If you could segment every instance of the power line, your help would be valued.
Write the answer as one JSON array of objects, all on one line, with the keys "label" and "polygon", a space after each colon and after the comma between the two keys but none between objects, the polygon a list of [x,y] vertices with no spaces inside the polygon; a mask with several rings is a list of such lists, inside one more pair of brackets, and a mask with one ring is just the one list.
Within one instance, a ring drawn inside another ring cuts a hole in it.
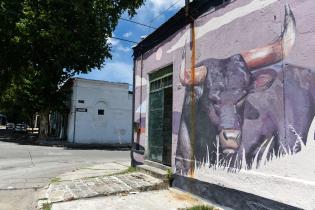
[{"label": "power line", "polygon": [[[178,0],[173,3],[166,9],[162,11],[156,16],[150,20],[150,25],[149,25],[135,21],[128,19],[120,17],[122,18],[119,18],[119,19],[136,24],[150,28],[154,29],[158,29],[155,27],[151,26],[153,21],[155,20],[153,19],[157,19],[181,1],[182,0]],[[110,38],[115,39],[131,43],[138,44],[138,42],[122,38],[118,37],[112,37]]]},{"label": "power line", "polygon": [[153,21],[155,20],[153,19],[157,19],[170,9],[180,2],[182,0],[178,0],[172,4],[166,9],[160,12],[157,16],[153,17],[150,21],[150,26],[151,26]]},{"label": "power line", "polygon": [[138,42],[126,39],[117,37],[110,37],[110,38],[119,40],[132,43],[137,44],[138,44]]},{"label": "power line", "polygon": [[146,25],[146,24],[131,20],[130,19],[120,18],[122,20],[136,24],[150,28],[154,29],[158,29],[154,27],[153,27],[150,25]]}]

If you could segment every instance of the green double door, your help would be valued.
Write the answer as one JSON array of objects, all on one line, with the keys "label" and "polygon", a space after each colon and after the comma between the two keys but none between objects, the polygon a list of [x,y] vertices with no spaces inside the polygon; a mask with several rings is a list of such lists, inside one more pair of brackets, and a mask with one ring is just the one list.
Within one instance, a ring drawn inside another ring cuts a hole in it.
[{"label": "green double door", "polygon": [[172,69],[173,68],[169,67],[162,70],[157,73],[150,75],[150,91],[149,114],[149,159],[153,161],[161,163],[165,165],[171,165],[172,138],[172,100],[173,96],[172,83]]}]

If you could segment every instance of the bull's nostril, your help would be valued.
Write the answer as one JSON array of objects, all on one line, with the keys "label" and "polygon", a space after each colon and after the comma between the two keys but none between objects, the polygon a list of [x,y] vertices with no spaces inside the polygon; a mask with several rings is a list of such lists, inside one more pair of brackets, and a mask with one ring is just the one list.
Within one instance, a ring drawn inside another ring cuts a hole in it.
[{"label": "bull's nostril", "polygon": [[223,136],[225,140],[228,140],[228,138],[225,131],[223,131]]}]

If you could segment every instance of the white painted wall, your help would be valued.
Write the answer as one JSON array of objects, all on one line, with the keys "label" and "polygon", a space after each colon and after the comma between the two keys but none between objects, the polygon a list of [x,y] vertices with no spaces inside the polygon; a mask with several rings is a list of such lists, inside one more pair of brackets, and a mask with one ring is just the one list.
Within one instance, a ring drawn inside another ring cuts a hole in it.
[{"label": "white painted wall", "polygon": [[[90,80],[75,78],[73,84],[73,92],[71,98],[71,109],[68,120],[68,129],[67,134],[69,142],[80,143],[119,144],[131,143],[131,135],[132,125],[131,121],[132,113],[132,95],[128,93],[128,84],[120,83],[113,83],[102,81]],[[88,112],[75,112],[76,108],[86,108]],[[104,115],[98,115],[98,109],[104,109]],[[78,100],[84,100],[84,103],[79,103]]]}]

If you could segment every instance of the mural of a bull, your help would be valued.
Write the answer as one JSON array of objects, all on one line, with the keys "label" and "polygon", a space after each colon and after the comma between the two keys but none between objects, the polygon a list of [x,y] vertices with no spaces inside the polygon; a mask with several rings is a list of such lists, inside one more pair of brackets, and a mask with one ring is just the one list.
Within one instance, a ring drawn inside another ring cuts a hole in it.
[{"label": "mural of a bull", "polygon": [[[281,62],[290,52],[295,42],[296,30],[295,19],[290,7],[286,4],[285,11],[284,29],[278,40],[271,44],[222,59],[209,58],[198,63],[195,67],[195,72],[193,77],[191,70],[184,69],[180,70],[180,81],[186,88],[179,131],[175,162],[177,172],[185,174],[192,170],[198,162],[208,161],[212,163],[218,162],[218,153],[221,158],[227,158],[236,162],[237,158],[245,155],[248,169],[253,160],[257,153],[264,150],[268,144],[269,156],[298,151],[301,145],[306,142],[306,135],[314,115],[314,96],[310,91],[312,87],[304,88],[296,79],[301,71],[308,72],[304,75],[314,75],[310,70],[292,65],[285,65]],[[263,96],[265,100],[271,103],[258,104],[252,104],[249,99],[254,94]],[[244,123],[245,119],[252,121],[256,124]],[[275,81],[280,82],[278,86],[274,85]],[[231,167],[236,167],[234,162]]]}]

